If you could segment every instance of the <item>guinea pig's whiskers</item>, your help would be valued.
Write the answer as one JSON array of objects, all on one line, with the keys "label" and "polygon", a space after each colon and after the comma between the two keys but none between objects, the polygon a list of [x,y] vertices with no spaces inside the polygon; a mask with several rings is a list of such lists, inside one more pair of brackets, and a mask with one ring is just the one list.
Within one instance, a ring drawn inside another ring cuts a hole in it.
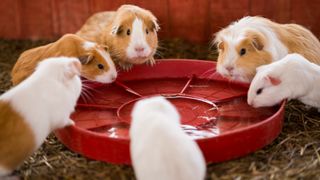
[{"label": "guinea pig's whiskers", "polygon": [[[83,87],[84,87],[86,91],[92,91],[95,93],[101,93],[103,92],[99,91],[93,87],[90,86],[86,84],[84,84]],[[90,92],[90,93],[91,93],[92,92]]]},{"label": "guinea pig's whiskers", "polygon": [[83,102],[88,103],[93,102],[93,97],[94,97],[92,93],[90,91],[88,86],[84,85],[82,87],[81,98],[85,101]]},{"label": "guinea pig's whiskers", "polygon": [[213,78],[213,77],[218,75],[220,74],[216,71],[212,73],[209,77],[209,78]]},{"label": "guinea pig's whiskers", "polygon": [[200,77],[208,77],[206,75],[210,73],[211,74],[214,70],[214,68],[210,69],[201,74]]},{"label": "guinea pig's whiskers", "polygon": [[157,50],[155,53],[155,56],[159,57],[161,59],[165,58],[164,57],[163,53]]},{"label": "guinea pig's whiskers", "polygon": [[80,100],[81,98],[84,102],[85,103],[87,104],[88,102],[88,98],[86,93],[82,90],[80,96]]}]

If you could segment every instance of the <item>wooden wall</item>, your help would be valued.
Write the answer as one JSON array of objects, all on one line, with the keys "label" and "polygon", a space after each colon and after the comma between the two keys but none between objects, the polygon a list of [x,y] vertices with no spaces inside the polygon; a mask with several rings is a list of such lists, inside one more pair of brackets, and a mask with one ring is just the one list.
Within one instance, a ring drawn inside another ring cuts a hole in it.
[{"label": "wooden wall", "polygon": [[246,15],[261,15],[282,23],[289,22],[293,22],[301,24],[312,30],[320,38],[320,5],[320,0],[236,0],[138,0],[0,0],[0,38],[29,39],[47,39],[56,38],[66,33],[72,33],[79,29],[88,17],[95,12],[109,10],[115,10],[122,4],[126,3],[131,4],[135,4],[150,10],[158,17],[161,27],[160,38],[165,38],[180,37],[195,42],[209,42],[214,33],[231,22]]}]

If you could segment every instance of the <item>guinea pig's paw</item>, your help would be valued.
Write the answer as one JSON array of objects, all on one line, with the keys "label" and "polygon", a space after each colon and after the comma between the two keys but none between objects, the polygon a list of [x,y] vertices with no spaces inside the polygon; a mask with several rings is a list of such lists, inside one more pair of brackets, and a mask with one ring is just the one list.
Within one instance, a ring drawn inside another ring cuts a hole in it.
[{"label": "guinea pig's paw", "polygon": [[65,120],[65,126],[71,126],[75,125],[75,123],[72,119],[68,118]]},{"label": "guinea pig's paw", "polygon": [[156,62],[154,58],[155,57],[151,57],[146,63],[148,65],[152,66],[156,64]]},{"label": "guinea pig's paw", "polygon": [[132,69],[133,65],[129,63],[123,62],[119,62],[118,64],[123,70],[128,71],[131,69]]}]

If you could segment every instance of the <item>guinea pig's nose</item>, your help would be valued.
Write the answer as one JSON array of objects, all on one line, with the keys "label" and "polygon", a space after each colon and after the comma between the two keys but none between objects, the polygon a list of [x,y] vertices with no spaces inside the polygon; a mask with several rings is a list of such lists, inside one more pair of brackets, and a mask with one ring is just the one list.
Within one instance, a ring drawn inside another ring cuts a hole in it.
[{"label": "guinea pig's nose", "polygon": [[229,73],[230,72],[234,69],[232,66],[227,66],[226,69]]},{"label": "guinea pig's nose", "polygon": [[135,51],[140,52],[144,51],[145,48],[141,46],[136,46],[135,49]]}]

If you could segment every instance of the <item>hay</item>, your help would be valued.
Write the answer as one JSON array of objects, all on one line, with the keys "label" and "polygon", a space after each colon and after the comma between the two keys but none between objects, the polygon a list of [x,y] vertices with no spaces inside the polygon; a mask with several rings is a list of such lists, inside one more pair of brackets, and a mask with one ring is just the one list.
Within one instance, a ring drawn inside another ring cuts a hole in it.
[{"label": "hay", "polygon": [[[208,165],[207,179],[311,179],[320,179],[320,170],[319,166],[320,158],[320,119],[319,114],[316,109],[309,109],[299,102],[293,101],[287,104],[283,130],[279,136],[273,143],[258,151],[252,154],[242,158],[222,163]],[[33,154],[14,174],[24,179],[121,179],[134,179],[134,175],[131,167],[125,166],[114,165],[97,161],[90,160],[70,151],[56,139],[55,135],[50,135],[40,149]],[[26,49],[39,45],[47,43],[49,41],[16,41],[0,40],[0,95],[10,87],[9,74],[13,64],[20,53]],[[157,55],[162,58],[168,58],[173,57],[177,58],[214,59],[217,55],[208,50],[207,45],[194,45],[177,39],[161,41],[161,53]]]}]

